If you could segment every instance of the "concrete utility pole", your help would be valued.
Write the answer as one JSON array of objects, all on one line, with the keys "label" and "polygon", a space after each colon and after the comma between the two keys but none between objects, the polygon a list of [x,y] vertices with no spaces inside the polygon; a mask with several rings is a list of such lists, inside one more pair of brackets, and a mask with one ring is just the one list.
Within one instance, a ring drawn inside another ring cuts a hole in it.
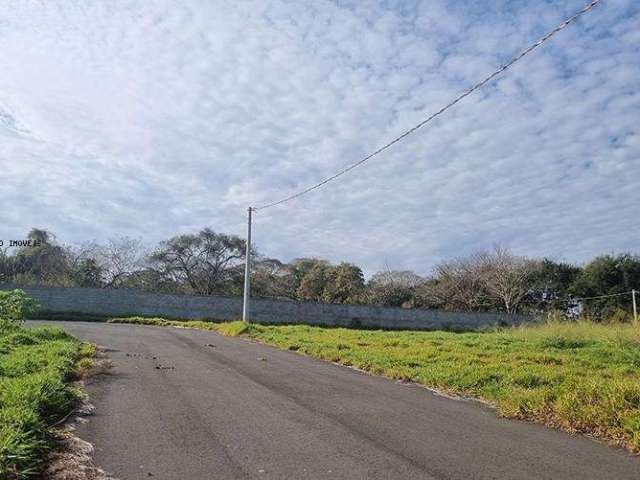
[{"label": "concrete utility pole", "polygon": [[637,310],[636,297],[636,290],[634,289],[632,289],[632,300],[633,310],[634,322],[637,326],[638,322]]},{"label": "concrete utility pole", "polygon": [[252,207],[248,207],[248,214],[247,235],[246,244],[245,267],[244,284],[243,307],[243,311],[242,318],[244,322],[249,323],[250,284],[251,258],[251,240],[252,218]]}]

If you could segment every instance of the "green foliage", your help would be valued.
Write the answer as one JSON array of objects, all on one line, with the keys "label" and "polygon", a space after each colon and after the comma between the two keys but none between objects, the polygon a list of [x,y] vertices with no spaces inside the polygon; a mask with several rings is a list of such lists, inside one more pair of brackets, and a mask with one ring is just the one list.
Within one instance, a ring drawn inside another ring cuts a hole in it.
[{"label": "green foliage", "polygon": [[530,302],[532,308],[541,308],[546,310],[550,310],[554,309],[559,310],[566,308],[566,300],[569,296],[571,287],[580,274],[581,270],[579,267],[565,262],[557,262],[546,258],[541,261],[538,269],[535,273],[532,279],[532,288]]},{"label": "green foliage", "polygon": [[36,283],[48,285],[66,285],[69,268],[69,252],[63,247],[55,243],[55,236],[48,231],[33,228],[26,237],[31,241],[32,245],[20,248],[17,252],[14,259],[14,270],[21,273],[14,279],[24,283]]},{"label": "green foliage", "polygon": [[[616,255],[606,255],[598,257],[585,266],[571,288],[571,293],[577,297],[587,297],[616,294],[627,292],[633,289],[638,289],[640,285],[640,257],[628,254]],[[617,308],[630,312],[631,302],[631,294],[605,298],[588,300],[584,301],[584,313],[588,316],[595,319],[601,319],[614,313]]]},{"label": "green foliage", "polygon": [[17,321],[21,321],[38,310],[39,306],[34,300],[27,296],[23,290],[18,289],[10,291],[0,291],[0,317]]},{"label": "green foliage", "polygon": [[233,337],[242,335],[248,333],[250,330],[251,325],[241,321],[234,322],[230,322],[226,323],[216,324],[216,331],[224,335]]},{"label": "green foliage", "polygon": [[37,312],[40,306],[32,299],[26,295],[24,291],[17,289],[10,291],[0,291],[0,332],[14,328],[23,322],[25,318]]},{"label": "green foliage", "polygon": [[355,303],[359,301],[364,289],[364,276],[362,271],[358,266],[347,263],[341,263],[341,264],[331,268],[328,272],[326,284],[321,298],[324,302],[333,303]]},{"label": "green foliage", "polygon": [[[630,295],[584,300],[573,300],[577,298],[616,294],[640,288],[640,256],[630,254],[606,255],[596,258],[584,268],[565,262],[516,256],[502,248],[489,250],[438,263],[429,275],[422,277],[411,271],[387,271],[375,273],[365,285],[360,267],[349,263],[334,264],[318,258],[299,258],[287,263],[253,253],[252,294],[259,297],[345,304],[366,304],[451,311],[525,313],[536,314],[555,311],[566,317],[582,316],[596,320],[614,316],[620,321],[629,321],[631,309]],[[105,245],[89,244],[77,248],[58,245],[53,234],[44,230],[34,229],[28,235],[31,245],[14,250],[0,251],[0,284],[128,288],[151,292],[210,295],[242,295],[245,240],[206,228],[198,232],[175,236],[160,243],[150,255],[145,254],[139,241],[126,238],[111,240]]]},{"label": "green foliage", "polygon": [[215,331],[226,336],[239,336],[256,330],[259,326],[248,324],[242,321],[226,322],[221,323],[208,321],[196,320],[169,320],[161,318],[135,317],[127,317],[123,318],[110,318],[106,323],[113,323],[154,326],[173,327]]},{"label": "green foliage", "polygon": [[378,287],[374,286],[369,288],[369,300],[374,304],[387,307],[399,307],[412,306],[415,295],[414,289],[399,285],[392,285],[384,287]]},{"label": "green foliage", "polygon": [[45,425],[37,412],[27,408],[12,406],[0,408],[0,475],[7,479],[36,477],[38,473],[38,463],[36,459],[40,457],[47,448],[48,442]]},{"label": "green foliage", "polygon": [[259,297],[282,298],[295,298],[299,283],[292,266],[271,258],[261,258],[252,262],[253,270],[251,282],[251,292],[253,296]]},{"label": "green foliage", "polygon": [[310,268],[302,278],[298,291],[298,297],[303,300],[314,301],[321,301],[329,303],[355,303],[360,300],[364,290],[364,277],[361,269],[353,264],[345,263],[336,266],[332,266],[325,262],[317,262],[314,266]]},{"label": "green foliage", "polygon": [[72,407],[78,393],[66,382],[75,369],[76,361],[90,350],[80,351],[80,343],[58,328],[43,328],[27,329],[19,328],[11,333],[0,333],[0,478],[15,479],[37,478],[43,458],[53,442],[48,426],[68,413]]},{"label": "green foliage", "polygon": [[105,321],[108,323],[120,323],[142,325],[165,326],[172,326],[172,321],[161,318],[141,317],[119,317],[117,318],[110,318]]},{"label": "green foliage", "polygon": [[72,268],[72,277],[74,281],[74,284],[80,287],[101,287],[102,283],[103,269],[94,258],[87,258],[82,260]]},{"label": "green foliage", "polygon": [[314,258],[297,258],[290,264],[293,274],[297,281],[298,285],[301,283],[303,278],[318,264],[327,266],[330,264],[325,260]]},{"label": "green foliage", "polygon": [[309,269],[302,278],[297,292],[298,296],[301,300],[314,301],[319,301],[322,299],[329,277],[330,265],[324,262],[319,262]]},{"label": "green foliage", "polygon": [[238,287],[241,283],[241,266],[244,262],[246,242],[237,236],[218,233],[206,228],[196,234],[187,234],[176,236],[162,243],[148,259],[151,267],[162,276],[163,281],[187,285],[192,293],[205,295],[239,293]]},{"label": "green foliage", "polygon": [[[584,268],[565,262],[519,257],[500,247],[437,263],[428,276],[422,277],[411,271],[387,271],[375,273],[365,285],[360,267],[349,263],[334,264],[319,258],[298,258],[288,263],[253,253],[252,294],[257,297],[336,303],[356,303],[453,311],[528,313],[538,314],[555,310],[570,318],[580,313],[597,321],[614,314],[621,320],[628,317],[617,310],[631,311],[630,295],[575,302],[572,298],[598,296],[640,290],[640,257],[631,254],[607,255],[596,258]],[[245,240],[206,228],[198,232],[175,236],[160,243],[150,255],[145,254],[139,241],[126,238],[110,240],[105,245],[89,244],[76,248],[59,245],[53,233],[34,228],[28,235],[31,245],[14,250],[0,251],[0,284],[127,288],[160,293],[215,295],[242,295]]]},{"label": "green foliage", "polygon": [[12,281],[15,274],[14,261],[14,257],[7,254],[6,249],[0,249],[0,284],[8,283]]}]

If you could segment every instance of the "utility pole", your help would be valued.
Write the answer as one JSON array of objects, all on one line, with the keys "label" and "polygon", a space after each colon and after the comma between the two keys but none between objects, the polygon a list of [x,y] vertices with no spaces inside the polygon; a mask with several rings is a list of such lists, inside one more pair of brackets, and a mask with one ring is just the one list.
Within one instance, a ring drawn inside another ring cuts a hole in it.
[{"label": "utility pole", "polygon": [[638,324],[637,308],[636,299],[636,290],[634,289],[632,289],[632,302],[633,308],[634,324]]},{"label": "utility pole", "polygon": [[247,239],[246,240],[245,268],[244,283],[243,306],[243,311],[242,318],[245,323],[249,323],[249,313],[250,291],[251,254],[251,240],[252,218],[252,207],[248,207]]}]

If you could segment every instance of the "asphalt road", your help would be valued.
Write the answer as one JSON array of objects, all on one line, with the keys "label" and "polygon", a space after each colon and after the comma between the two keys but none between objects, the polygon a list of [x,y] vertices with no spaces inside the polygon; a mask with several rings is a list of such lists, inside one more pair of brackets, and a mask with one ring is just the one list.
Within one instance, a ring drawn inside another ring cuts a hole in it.
[{"label": "asphalt road", "polygon": [[107,347],[115,366],[111,375],[101,377],[87,388],[98,413],[78,428],[80,436],[96,446],[95,463],[119,479],[208,479],[423,479],[599,479],[640,479],[640,459],[601,443],[522,422],[499,419],[492,410],[476,403],[445,398],[415,385],[407,385],[245,340],[223,337],[211,332],[152,327],[78,322],[42,322],[59,324],[77,337]]}]

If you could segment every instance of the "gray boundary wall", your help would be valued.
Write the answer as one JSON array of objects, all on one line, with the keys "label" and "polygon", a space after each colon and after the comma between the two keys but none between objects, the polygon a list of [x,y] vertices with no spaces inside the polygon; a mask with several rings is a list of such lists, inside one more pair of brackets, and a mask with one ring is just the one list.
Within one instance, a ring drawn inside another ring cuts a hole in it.
[{"label": "gray boundary wall", "polygon": [[[444,329],[457,330],[472,330],[501,325],[515,325],[534,320],[531,316],[494,313],[460,313],[429,310],[393,308],[361,305],[346,305],[261,299],[252,299],[250,311],[250,321],[263,324],[302,324],[351,327],[424,330]],[[1,290],[21,288],[41,305],[42,310],[52,312],[77,312],[102,315],[125,316],[131,315],[152,316],[180,319],[237,320],[242,316],[242,299],[237,297],[203,296],[160,294],[124,289],[72,288],[54,287],[19,287],[4,285]]]}]

